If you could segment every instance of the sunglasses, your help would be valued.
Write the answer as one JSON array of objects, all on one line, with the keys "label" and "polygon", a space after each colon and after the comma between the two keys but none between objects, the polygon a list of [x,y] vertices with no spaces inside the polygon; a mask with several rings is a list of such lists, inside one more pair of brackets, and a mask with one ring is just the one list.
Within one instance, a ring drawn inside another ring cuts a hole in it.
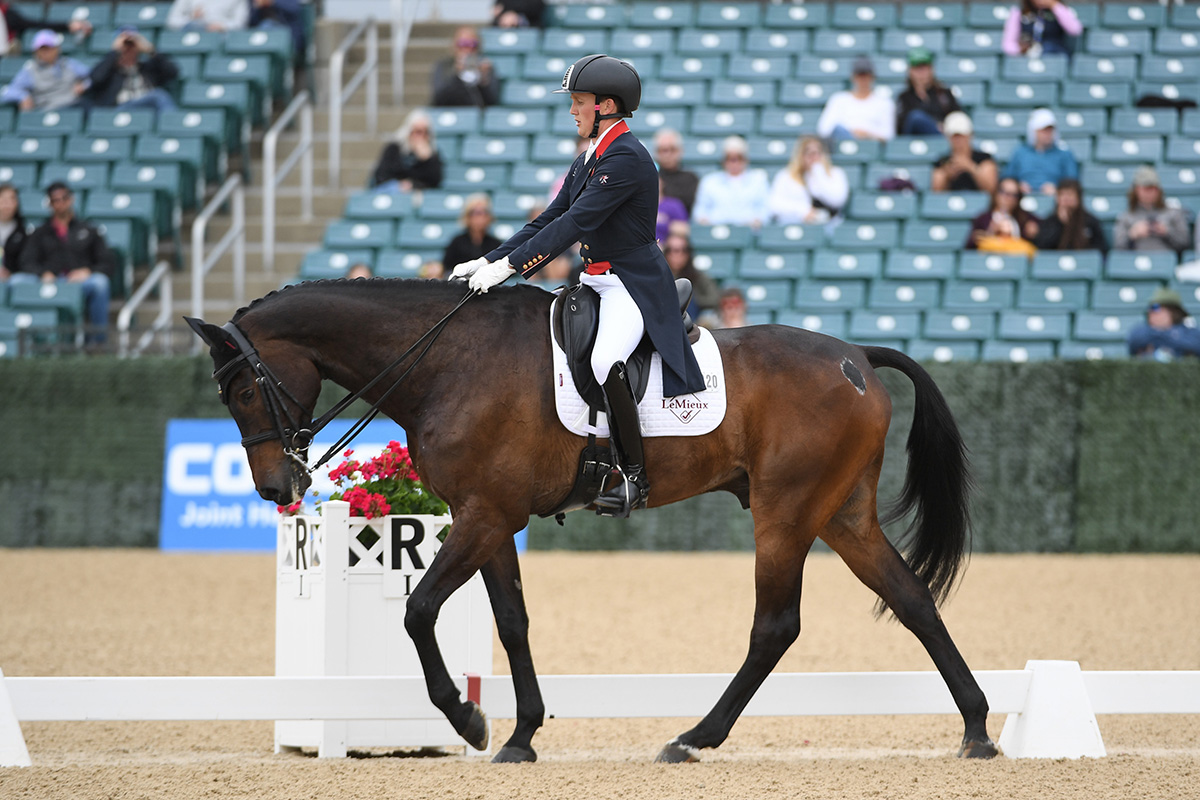
[{"label": "sunglasses", "polygon": [[52,204],[63,203],[71,200],[72,196],[71,194],[61,194],[49,197],[49,202]]},{"label": "sunglasses", "polygon": [[479,41],[472,39],[458,39],[455,44],[458,47],[466,49],[476,49],[479,45]]},{"label": "sunglasses", "polygon": [[1157,303],[1149,304],[1148,311],[1157,311],[1165,307],[1161,304]]}]

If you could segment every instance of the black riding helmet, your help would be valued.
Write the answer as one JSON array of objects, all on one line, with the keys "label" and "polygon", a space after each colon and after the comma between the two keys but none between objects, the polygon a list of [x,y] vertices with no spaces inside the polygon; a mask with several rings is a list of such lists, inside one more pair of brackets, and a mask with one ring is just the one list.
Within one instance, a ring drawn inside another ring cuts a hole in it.
[{"label": "black riding helmet", "polygon": [[628,62],[603,54],[594,54],[583,57],[570,66],[564,75],[561,86],[555,93],[590,93],[596,95],[598,102],[601,97],[612,97],[617,99],[623,112],[609,115],[597,115],[590,138],[596,138],[600,119],[630,117],[640,104],[641,92],[640,78],[635,68]]}]

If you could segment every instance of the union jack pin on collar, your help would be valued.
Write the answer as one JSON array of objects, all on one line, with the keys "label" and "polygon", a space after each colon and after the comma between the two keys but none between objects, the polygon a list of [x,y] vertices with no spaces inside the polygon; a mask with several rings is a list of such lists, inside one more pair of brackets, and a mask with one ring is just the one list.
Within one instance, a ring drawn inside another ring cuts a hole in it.
[{"label": "union jack pin on collar", "polygon": [[598,179],[599,184],[606,184],[609,176],[607,174],[603,174],[605,175],[601,175]]}]

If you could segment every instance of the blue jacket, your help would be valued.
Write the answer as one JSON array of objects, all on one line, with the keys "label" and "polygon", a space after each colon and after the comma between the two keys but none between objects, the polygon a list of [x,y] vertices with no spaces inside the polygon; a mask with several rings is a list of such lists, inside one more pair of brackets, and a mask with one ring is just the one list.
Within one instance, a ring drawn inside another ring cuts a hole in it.
[{"label": "blue jacket", "polygon": [[1064,178],[1079,178],[1078,164],[1072,153],[1061,145],[1056,145],[1045,151],[1038,151],[1028,143],[1023,143],[1016,148],[1009,162],[1001,174],[1001,178],[1014,178],[1031,186],[1036,193],[1045,182],[1055,185]]},{"label": "blue jacket", "polygon": [[1200,356],[1200,329],[1189,327],[1183,324],[1175,325],[1168,329],[1154,328],[1143,322],[1131,329],[1127,337],[1130,355],[1153,360],[1170,361],[1186,356]]},{"label": "blue jacket", "polygon": [[577,156],[557,196],[544,212],[486,256],[490,262],[508,255],[510,265],[527,279],[578,240],[585,263],[610,262],[612,273],[620,279],[641,311],[649,338],[662,357],[664,393],[668,397],[705,390],[704,378],[687,341],[680,314],[672,275],[655,237],[659,193],[657,169],[650,155],[632,132],[614,132],[604,151],[593,159],[593,166],[584,168],[585,153]]}]

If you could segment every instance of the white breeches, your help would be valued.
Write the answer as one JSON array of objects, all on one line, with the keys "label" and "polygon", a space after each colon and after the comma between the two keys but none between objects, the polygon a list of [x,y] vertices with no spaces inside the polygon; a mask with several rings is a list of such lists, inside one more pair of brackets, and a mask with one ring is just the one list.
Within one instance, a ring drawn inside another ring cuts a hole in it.
[{"label": "white breeches", "polygon": [[640,343],[645,331],[644,321],[639,308],[618,277],[610,272],[598,275],[582,274],[580,280],[598,293],[601,299],[597,335],[591,356],[591,366],[597,382],[602,385],[607,379],[613,364],[619,361],[626,361]]}]

